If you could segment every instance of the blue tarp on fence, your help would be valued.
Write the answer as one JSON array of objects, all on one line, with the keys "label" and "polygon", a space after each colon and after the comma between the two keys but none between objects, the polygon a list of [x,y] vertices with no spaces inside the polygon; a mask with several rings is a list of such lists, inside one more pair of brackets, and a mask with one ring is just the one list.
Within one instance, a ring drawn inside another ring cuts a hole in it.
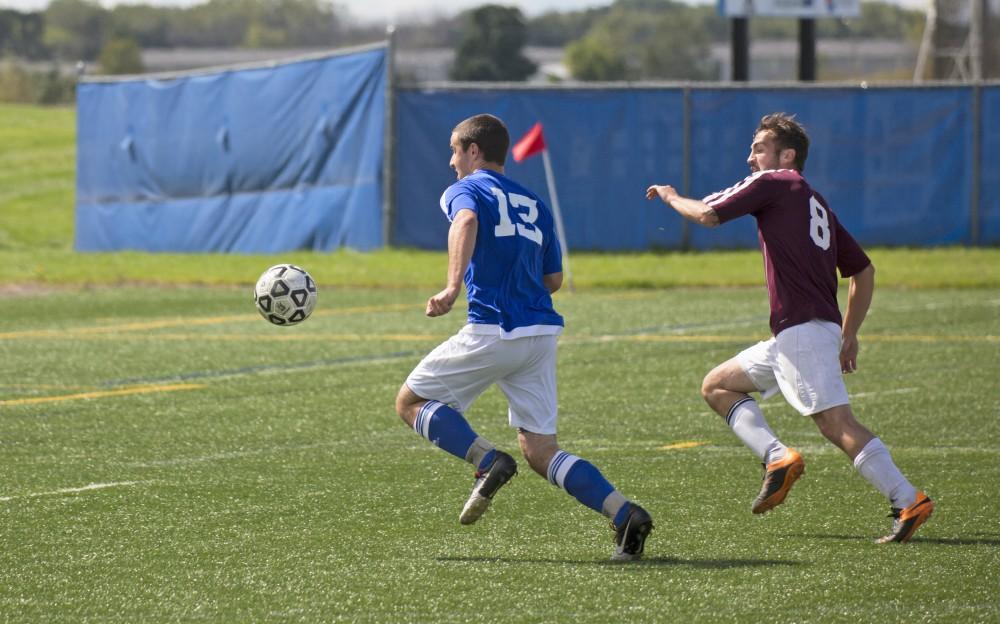
[{"label": "blue tarp on fence", "polygon": [[134,249],[151,251],[268,253],[296,249],[330,250],[343,245],[365,251],[382,245],[382,181],[386,51],[385,46],[353,53],[304,59],[280,65],[176,77],[81,83],[77,91],[78,121],[76,248],[83,251]]},{"label": "blue tarp on fence", "polygon": [[[450,131],[459,120],[484,111],[504,118],[515,141],[539,120],[543,123],[570,250],[720,249],[757,247],[755,224],[750,217],[711,231],[685,222],[669,208],[643,198],[647,184],[668,182],[690,196],[700,197],[734,184],[747,174],[746,156],[760,116],[777,110],[795,113],[813,139],[804,174],[863,245],[1000,244],[1000,86],[864,87],[757,87],[473,88],[450,85],[396,90],[392,222],[384,241],[382,194],[387,47],[377,47],[272,66],[175,77],[83,82],[78,87],[77,249],[268,253],[297,249],[329,250],[342,246],[365,250],[390,245],[445,249],[447,225],[437,206],[441,192],[455,179],[448,167]],[[518,163],[508,160],[507,172],[551,203],[541,157]]]},{"label": "blue tarp on fence", "polygon": [[[393,244],[436,249],[444,248],[448,223],[437,206],[441,193],[456,178],[448,166],[450,132],[458,122],[474,114],[488,112],[503,118],[515,142],[538,121],[542,121],[556,180],[556,188],[570,248],[619,250],[679,247],[682,241],[682,218],[655,208],[643,200],[645,185],[683,167],[683,101],[681,91],[621,89],[557,90],[450,90],[401,91],[398,97],[396,213],[392,236]],[[533,157],[519,164],[508,158],[506,173],[531,188],[551,206],[541,157]]]},{"label": "blue tarp on fence", "polygon": [[[777,111],[794,112],[810,133],[812,144],[804,173],[854,235],[865,245],[942,245],[972,243],[972,171],[977,164],[982,172],[981,242],[996,242],[1000,233],[1000,209],[996,199],[1000,177],[1000,88],[983,88],[982,104],[983,147],[980,163],[973,163],[973,89],[959,86],[919,88],[690,88],[690,178],[685,180],[684,89],[468,89],[404,90],[399,93],[396,198],[392,244],[438,249],[446,247],[446,224],[437,211],[437,198],[454,177],[447,168],[449,131],[458,121],[478,112],[491,112],[505,119],[515,141],[538,120],[544,125],[570,249],[641,250],[660,247],[705,249],[757,247],[754,221],[750,218],[710,230],[684,224],[671,210],[645,201],[642,193],[649,183],[670,183],[697,198],[734,184],[749,173],[746,162],[752,135],[762,115]],[[508,164],[507,172],[548,199],[540,158]]]},{"label": "blue tarp on fence", "polygon": [[[848,230],[864,245],[935,245],[969,243],[970,219],[971,91],[962,88],[816,89],[795,89],[709,89],[692,91],[692,193],[699,197],[729,186],[749,173],[746,161],[752,136],[762,115],[777,111],[793,112],[810,134],[810,150],[803,173],[813,188],[823,195]],[[747,218],[739,230],[693,228],[691,240],[694,249],[758,246],[754,221]]]}]

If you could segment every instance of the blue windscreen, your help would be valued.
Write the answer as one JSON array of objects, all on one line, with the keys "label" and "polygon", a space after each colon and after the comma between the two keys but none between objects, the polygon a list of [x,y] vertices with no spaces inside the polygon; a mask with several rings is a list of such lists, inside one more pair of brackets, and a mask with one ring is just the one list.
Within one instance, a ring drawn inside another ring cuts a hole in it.
[{"label": "blue windscreen", "polygon": [[[643,198],[649,181],[668,178],[679,179],[683,168],[683,99],[681,90],[483,90],[458,90],[400,91],[398,101],[396,212],[393,229],[393,244],[438,249],[446,247],[447,222],[437,205],[441,194],[456,178],[448,166],[450,133],[456,124],[470,116],[487,111],[505,120],[514,143],[536,123],[541,121],[554,173],[554,183],[570,248],[616,250],[678,247],[682,241],[682,218],[657,208]],[[509,157],[505,173],[534,191],[551,206],[542,157],[537,155],[517,164]]]},{"label": "blue windscreen", "polygon": [[[686,224],[669,208],[644,201],[643,192],[650,183],[670,183],[682,191],[684,180],[684,89],[670,87],[627,89],[468,89],[404,90],[399,93],[396,198],[393,244],[439,249],[445,247],[447,225],[436,206],[441,192],[455,178],[448,168],[448,138],[454,125],[470,115],[488,111],[506,120],[514,142],[537,121],[542,121],[571,250],[640,250],[690,247],[695,249],[756,248],[755,222],[748,217],[712,230]],[[865,245],[948,245],[972,241],[973,101],[970,87],[919,88],[690,88],[689,195],[699,198],[736,183],[750,172],[746,162],[753,133],[763,115],[778,111],[794,113],[808,130],[812,143],[803,175],[827,200],[851,233]],[[995,199],[1000,175],[1000,139],[1000,88],[983,88],[981,227],[983,243],[1000,238],[1000,210]],[[507,173],[548,198],[541,157],[507,165]]]},{"label": "blue windscreen", "polygon": [[386,48],[300,60],[273,66],[237,69],[159,79],[155,77],[80,83],[77,93],[78,121],[76,248],[83,251],[136,249],[150,251],[267,253],[298,249],[329,250],[342,246],[365,250],[382,246],[382,182]]},{"label": "blue windscreen", "polygon": [[[809,156],[803,172],[812,187],[824,196],[847,229],[863,244],[894,245],[958,244],[969,241],[969,193],[971,181],[971,101],[968,89],[824,89],[699,90],[693,93],[692,153],[693,193],[700,197],[729,186],[749,173],[747,161],[752,137],[761,117],[776,110],[795,114],[810,136]],[[747,229],[726,233],[724,228],[694,231],[692,240],[696,248],[757,246],[752,218]]]}]

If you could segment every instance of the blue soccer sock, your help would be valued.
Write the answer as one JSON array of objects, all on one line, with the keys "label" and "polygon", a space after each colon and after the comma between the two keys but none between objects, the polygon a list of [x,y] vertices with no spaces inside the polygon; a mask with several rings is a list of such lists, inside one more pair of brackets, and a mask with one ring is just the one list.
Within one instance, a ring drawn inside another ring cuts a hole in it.
[{"label": "blue soccer sock", "polygon": [[560,450],[553,456],[548,468],[548,478],[551,483],[563,489],[584,505],[612,519],[617,526],[627,512],[627,501],[605,478],[595,466],[583,459]]},{"label": "blue soccer sock", "polygon": [[493,444],[476,434],[461,413],[442,403],[430,400],[418,412],[413,427],[416,432],[447,452],[482,469],[488,466],[495,456],[495,448]]}]

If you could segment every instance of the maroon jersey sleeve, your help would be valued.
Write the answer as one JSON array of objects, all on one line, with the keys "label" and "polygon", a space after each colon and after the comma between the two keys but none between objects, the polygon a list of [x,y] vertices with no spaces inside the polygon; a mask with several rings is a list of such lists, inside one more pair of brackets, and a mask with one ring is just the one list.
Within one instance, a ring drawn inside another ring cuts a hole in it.
[{"label": "maroon jersey sleeve", "polygon": [[837,267],[842,277],[850,277],[862,271],[871,263],[870,259],[856,241],[837,219],[835,226],[837,245]]},{"label": "maroon jersey sleeve", "polygon": [[750,175],[740,182],[728,188],[706,196],[702,201],[714,209],[719,219],[720,224],[727,222],[748,214],[753,214],[771,202],[773,193],[780,192],[784,188],[770,183],[769,171],[761,171]]}]

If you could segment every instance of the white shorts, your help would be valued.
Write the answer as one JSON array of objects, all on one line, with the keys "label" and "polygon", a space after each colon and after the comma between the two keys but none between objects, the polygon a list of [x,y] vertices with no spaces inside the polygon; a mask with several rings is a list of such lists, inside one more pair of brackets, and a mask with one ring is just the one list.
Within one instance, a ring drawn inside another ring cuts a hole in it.
[{"label": "white shorts", "polygon": [[514,339],[501,339],[499,326],[468,324],[456,334],[430,352],[407,377],[406,384],[420,398],[440,401],[464,413],[483,392],[495,383],[507,398],[509,406],[508,415],[510,425],[534,433],[555,435],[557,422],[556,358],[557,335],[528,336]]},{"label": "white shorts", "polygon": [[742,368],[765,399],[780,391],[791,406],[804,415],[811,415],[836,406],[848,404],[849,400],[840,365],[841,328],[833,322],[814,320],[809,322],[789,327],[767,341],[763,341],[739,353],[736,357]]}]

